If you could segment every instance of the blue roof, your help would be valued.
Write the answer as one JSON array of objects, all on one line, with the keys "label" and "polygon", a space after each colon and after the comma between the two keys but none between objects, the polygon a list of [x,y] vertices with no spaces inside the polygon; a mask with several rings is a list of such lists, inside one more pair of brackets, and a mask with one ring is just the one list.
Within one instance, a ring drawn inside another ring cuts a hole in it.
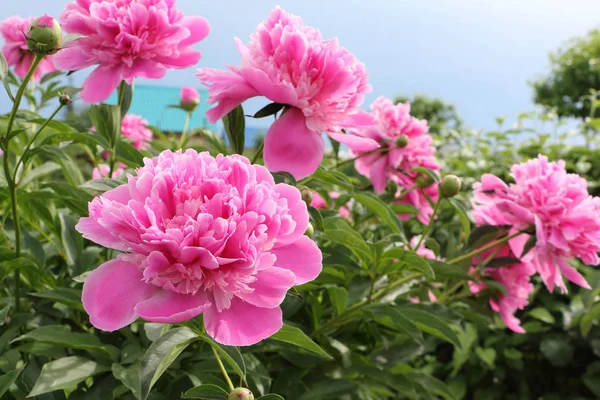
[{"label": "blue roof", "polygon": [[[173,108],[168,108],[169,105],[178,105],[180,101],[180,88],[154,85],[134,84],[133,98],[129,113],[139,115],[148,121],[149,124],[158,128],[163,131],[182,132],[186,114],[184,110]],[[208,122],[206,116],[206,112],[211,106],[205,102],[208,97],[208,93],[206,89],[198,89],[201,97],[201,103],[192,114],[189,127],[190,129],[199,128],[204,128],[217,131],[217,126]],[[115,91],[106,102],[112,104],[117,104],[117,92]]]}]

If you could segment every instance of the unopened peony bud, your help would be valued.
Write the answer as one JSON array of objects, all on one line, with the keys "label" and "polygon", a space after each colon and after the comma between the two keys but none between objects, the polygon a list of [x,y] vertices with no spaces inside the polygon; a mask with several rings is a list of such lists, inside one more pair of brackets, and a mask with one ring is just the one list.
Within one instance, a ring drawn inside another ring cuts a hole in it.
[{"label": "unopened peony bud", "polygon": [[309,223],[305,232],[305,235],[312,239],[314,235],[315,231],[313,225]]},{"label": "unopened peony bud", "polygon": [[453,175],[446,175],[442,180],[440,186],[440,191],[443,196],[448,198],[453,197],[459,193],[461,186],[461,181],[457,176]]},{"label": "unopened peony bud", "polygon": [[396,143],[397,147],[402,148],[406,147],[408,145],[409,141],[409,137],[406,135],[402,134],[397,138]]},{"label": "unopened peony bud", "polygon": [[44,55],[53,54],[57,52],[62,42],[62,29],[59,23],[53,18],[47,15],[35,19],[30,26],[26,36],[27,36],[27,46],[33,53]]},{"label": "unopened peony bud", "polygon": [[228,396],[228,400],[254,400],[254,397],[252,393],[249,389],[245,388],[238,387],[233,390]]},{"label": "unopened peony bud", "polygon": [[416,182],[417,187],[422,188],[426,188],[432,185],[434,182],[433,178],[428,175],[419,175],[416,179],[415,184]]},{"label": "unopened peony bud", "polygon": [[187,111],[190,112],[194,111],[200,102],[200,96],[198,92],[194,88],[188,87],[182,87],[180,94],[180,106]]},{"label": "unopened peony bud", "polygon": [[300,187],[300,191],[302,199],[307,205],[308,206],[310,206],[312,202],[313,199],[313,195],[312,190],[307,187]]},{"label": "unopened peony bud", "polygon": [[64,93],[63,94],[59,94],[59,101],[61,105],[67,105],[71,103],[72,101],[72,100],[68,94]]}]

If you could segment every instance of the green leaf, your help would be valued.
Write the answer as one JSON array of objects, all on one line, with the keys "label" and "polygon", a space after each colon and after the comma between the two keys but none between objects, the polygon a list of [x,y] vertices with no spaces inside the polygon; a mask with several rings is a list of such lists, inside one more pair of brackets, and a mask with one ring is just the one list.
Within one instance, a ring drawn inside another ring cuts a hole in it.
[{"label": "green leaf", "polygon": [[371,304],[364,308],[366,311],[370,313],[376,322],[380,324],[396,330],[405,333],[415,341],[421,344],[425,343],[421,332],[412,321],[407,318],[395,307],[389,304]]},{"label": "green leaf", "polygon": [[386,252],[381,255],[381,259],[392,259],[397,260],[394,262],[402,263],[406,265],[404,269],[421,273],[431,280],[435,279],[435,273],[428,261],[412,251],[398,247],[386,251]]},{"label": "green leaf", "polygon": [[36,168],[21,177],[19,185],[21,187],[25,187],[30,183],[40,178],[48,175],[62,168],[59,164],[49,161]]},{"label": "green leaf", "polygon": [[142,400],[147,399],[151,389],[157,381],[171,364],[185,349],[188,346],[200,337],[186,326],[169,330],[155,341],[150,346],[142,359],[139,372],[141,389],[140,396]]},{"label": "green leaf", "polygon": [[0,399],[7,392],[10,387],[17,379],[22,371],[23,371],[24,367],[21,367],[21,368],[11,371],[5,374],[0,376]]},{"label": "green leaf", "polygon": [[120,107],[121,117],[122,119],[128,112],[132,102],[133,94],[133,86],[128,84],[123,80],[119,87],[119,92],[121,108]]},{"label": "green leaf", "polygon": [[229,141],[235,154],[243,154],[245,141],[245,119],[243,109],[241,105],[238,105],[222,119]]},{"label": "green leaf", "polygon": [[284,398],[276,394],[268,394],[258,398],[257,400],[285,400]]},{"label": "green leaf", "polygon": [[542,353],[550,362],[555,367],[566,367],[572,362],[574,354],[574,347],[569,341],[568,336],[562,337],[544,337],[540,343],[540,349]]},{"label": "green leaf", "polygon": [[471,354],[471,349],[473,345],[477,342],[478,336],[477,330],[473,324],[467,323],[465,326],[465,330],[459,335],[458,335],[461,345],[460,347],[455,347],[453,355],[453,370],[450,376],[455,376],[459,372],[462,367],[468,360]]},{"label": "green leaf", "polygon": [[124,140],[119,140],[117,144],[116,153],[117,159],[123,162],[129,166],[133,168],[137,168],[143,165],[143,157],[141,153],[137,150],[128,142]]},{"label": "green leaf", "polygon": [[244,360],[241,353],[237,347],[231,346],[225,346],[218,343],[213,340],[210,336],[204,334],[199,337],[207,343],[214,349],[218,352],[220,357],[244,380],[246,379],[246,368]]},{"label": "green leaf", "polygon": [[11,306],[9,305],[8,305],[1,309],[0,310],[0,326],[4,325],[7,316]]},{"label": "green leaf", "polygon": [[276,333],[269,338],[271,339],[291,344],[302,348],[308,351],[327,359],[334,359],[322,349],[300,329],[284,324],[282,328]]},{"label": "green leaf", "polygon": [[[44,75],[39,83],[44,84],[50,81],[63,75],[65,73],[62,71],[56,71]],[[63,37],[63,40],[61,44],[64,44],[65,37]]]},{"label": "green leaf", "polygon": [[110,358],[114,360],[118,359],[119,351],[113,346],[103,344],[98,337],[88,333],[72,333],[68,326],[62,325],[45,325],[15,339],[10,343],[26,340],[30,340],[62,346],[67,348],[78,349],[100,354]]},{"label": "green leaf", "polygon": [[92,376],[110,370],[107,366],[100,365],[94,361],[77,356],[73,356],[52,361],[47,363],[43,366],[40,374],[33,388],[27,397],[32,397],[62,389],[70,389]]},{"label": "green leaf", "polygon": [[429,259],[427,261],[433,270],[438,281],[441,281],[449,279],[468,280],[474,280],[467,274],[468,266],[466,267],[460,265],[452,264],[447,264],[441,261]]},{"label": "green leaf", "polygon": [[405,317],[412,321],[416,326],[424,332],[428,333],[453,344],[458,347],[461,346],[460,341],[451,326],[451,321],[443,319],[416,306],[403,306],[398,308],[399,312]]},{"label": "green leaf", "polygon": [[308,210],[311,218],[317,230],[323,231],[325,230],[323,217],[322,216],[319,210],[314,207],[310,206],[309,205]]},{"label": "green leaf", "polygon": [[346,190],[350,191],[354,190],[353,184],[349,182],[345,174],[335,171],[326,171],[323,167],[319,166],[315,173],[310,177],[327,184],[338,186]]},{"label": "green leaf", "polygon": [[331,380],[320,381],[316,383],[311,383],[309,390],[303,393],[299,398],[299,400],[326,400],[343,398],[341,396],[355,390],[355,384],[344,380],[335,379]]},{"label": "green leaf", "polygon": [[332,306],[338,316],[346,309],[347,305],[348,298],[348,294],[346,289],[342,287],[328,287],[327,290]]},{"label": "green leaf", "polygon": [[485,265],[486,268],[498,268],[520,263],[520,260],[516,258],[510,257],[497,257],[492,260]]},{"label": "green leaf", "polygon": [[83,311],[83,308],[81,300],[82,290],[63,287],[58,287],[52,290],[36,292],[29,293],[29,295],[41,298],[49,299]]},{"label": "green leaf", "polygon": [[285,105],[286,104],[277,103],[273,102],[265,106],[254,114],[254,115],[249,117],[256,118],[262,118],[277,114]]},{"label": "green leaf", "polygon": [[483,361],[491,370],[495,367],[496,354],[496,350],[492,348],[486,348],[478,347],[474,350],[479,359]]},{"label": "green leaf", "polygon": [[371,193],[365,192],[351,194],[352,197],[380,218],[392,231],[394,233],[401,235],[405,242],[407,242],[404,233],[403,224],[392,209],[378,197]]},{"label": "green leaf", "polygon": [[465,207],[458,199],[454,198],[450,198],[446,200],[448,200],[456,210],[461,224],[464,232],[467,237],[470,235],[471,226],[471,222],[468,217]]},{"label": "green leaf", "polygon": [[48,136],[41,142],[41,145],[55,145],[61,143],[67,142],[71,142],[80,143],[85,145],[91,149],[95,151],[97,146],[99,146],[103,149],[109,149],[110,145],[104,137],[97,134],[86,133],[76,132],[60,132],[55,134]]},{"label": "green leaf", "polygon": [[544,308],[538,307],[529,311],[529,315],[532,317],[549,324],[553,324],[555,323],[555,319],[551,313],[546,309]]},{"label": "green leaf", "polygon": [[83,182],[83,176],[80,168],[66,152],[56,146],[42,145],[44,146],[37,147],[27,153],[26,157],[24,159],[24,163],[26,163],[37,155],[44,155],[53,158],[62,168],[69,184],[76,186]]},{"label": "green leaf", "polygon": [[580,324],[580,329],[583,336],[587,336],[593,325],[595,323],[600,320],[600,303],[595,303],[591,308],[591,309],[582,316]]},{"label": "green leaf", "polygon": [[531,235],[531,236],[527,241],[519,258],[522,258],[536,245],[537,241],[537,236],[535,235]]},{"label": "green leaf", "polygon": [[0,54],[0,81],[2,81],[7,93],[12,101],[14,102],[14,97],[11,91],[9,84],[9,68],[6,60],[3,54]]},{"label": "green leaf", "polygon": [[347,221],[337,218],[326,218],[324,221],[325,230],[321,236],[321,238],[340,244],[346,247],[367,264],[367,265],[373,262],[373,256],[370,248],[361,235],[350,226]]},{"label": "green leaf", "polygon": [[506,227],[502,226],[480,225],[473,229],[473,230],[468,237],[466,248],[469,249],[474,249],[493,241],[502,235],[506,233]]},{"label": "green leaf", "polygon": [[121,115],[119,106],[104,104],[100,104],[94,105],[89,109],[89,117],[98,134],[106,139],[111,147],[117,143],[121,136]]},{"label": "green leaf", "polygon": [[279,184],[280,183],[284,183],[288,184],[292,186],[297,186],[297,183],[295,179],[289,172],[282,171],[280,172],[276,172],[272,173],[275,183]]},{"label": "green leaf", "polygon": [[439,183],[440,181],[440,177],[437,172],[433,171],[433,170],[422,167],[417,167],[410,170],[413,171],[418,172],[426,175],[431,178],[434,182]]},{"label": "green leaf", "polygon": [[217,400],[222,400],[226,399],[229,393],[222,388],[216,385],[209,384],[205,384],[193,388],[186,391],[182,396],[182,398],[187,399],[194,399]]},{"label": "green leaf", "polygon": [[139,368],[139,364],[137,363],[127,367],[121,366],[123,365],[117,363],[113,363],[111,367],[112,372],[115,378],[122,382],[129,390],[131,390],[135,397],[139,399],[140,388],[139,373],[138,375]]},{"label": "green leaf", "polygon": [[87,189],[94,192],[104,192],[115,188],[124,184],[124,183],[117,180],[105,178],[98,179],[94,179],[86,182],[78,187],[82,189]]},{"label": "green leaf", "polygon": [[75,230],[75,226],[77,222],[73,217],[63,212],[59,212],[59,216],[61,233],[61,239],[65,252],[67,265],[74,266],[83,250],[83,238],[80,233]]}]

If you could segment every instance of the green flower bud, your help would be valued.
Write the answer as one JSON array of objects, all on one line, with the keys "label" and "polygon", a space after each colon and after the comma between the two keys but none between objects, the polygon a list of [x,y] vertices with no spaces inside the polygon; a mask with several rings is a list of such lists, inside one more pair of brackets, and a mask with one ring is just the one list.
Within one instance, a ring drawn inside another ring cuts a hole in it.
[{"label": "green flower bud", "polygon": [[72,101],[72,100],[68,94],[64,93],[59,93],[59,101],[61,105],[67,105],[71,103]]},{"label": "green flower bud", "polygon": [[245,388],[238,387],[233,390],[228,396],[228,400],[254,400],[254,397],[252,393],[249,389]]},{"label": "green flower bud", "polygon": [[313,225],[309,223],[307,227],[307,229],[304,234],[310,238],[312,239],[314,235],[315,231]]},{"label": "green flower bud", "polygon": [[442,180],[440,186],[440,191],[443,196],[448,198],[453,197],[459,193],[461,186],[461,180],[457,176],[453,175],[446,175]]},{"label": "green flower bud", "polygon": [[53,18],[47,15],[35,19],[30,26],[26,36],[27,36],[27,46],[33,53],[44,55],[53,54],[57,52],[60,47],[62,40],[62,29],[59,23]]},{"label": "green flower bud", "polygon": [[306,206],[310,206],[311,203],[313,198],[313,194],[312,190],[307,187],[303,186],[304,187],[300,187],[300,191],[302,200],[308,205]]},{"label": "green flower bud", "polygon": [[409,141],[409,137],[406,135],[402,134],[397,138],[396,143],[397,147],[402,148],[406,147],[408,145]]}]

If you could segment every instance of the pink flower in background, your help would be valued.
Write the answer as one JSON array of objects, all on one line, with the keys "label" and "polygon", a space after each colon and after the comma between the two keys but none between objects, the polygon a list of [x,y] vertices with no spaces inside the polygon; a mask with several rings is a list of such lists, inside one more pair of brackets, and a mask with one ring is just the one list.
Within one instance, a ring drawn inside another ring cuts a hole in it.
[{"label": "pink flower in background", "polygon": [[275,184],[272,176],[263,166],[253,165],[243,156],[216,156],[188,149],[185,153],[165,151],[155,158],[145,160],[145,164],[127,183],[96,198],[89,205],[89,217],[80,219],[77,228],[86,239],[126,253],[103,264],[88,277],[83,287],[83,304],[94,326],[109,331],[120,329],[140,317],[148,321],[163,323],[174,323],[184,321],[203,313],[207,333],[220,343],[227,345],[251,345],[277,332],[282,326],[281,303],[290,287],[308,282],[316,278],[322,267],[322,255],[317,245],[304,234],[309,224],[307,208],[297,188],[284,184]]},{"label": "pink flower in background", "polygon": [[[532,264],[540,275],[548,290],[552,291],[555,285],[566,291],[563,275],[572,282],[585,288],[590,288],[584,277],[567,262],[576,257],[589,265],[598,265],[600,261],[597,254],[600,249],[600,198],[589,196],[586,179],[574,174],[567,174],[564,161],[549,162],[546,156],[540,156],[521,164],[514,165],[510,172],[516,183],[507,185],[497,177],[487,174],[482,176],[481,182],[474,185],[473,216],[477,224],[500,225],[512,225],[511,233],[535,227],[536,246],[522,258],[522,262]],[[514,253],[520,256],[530,235],[521,234],[509,242]]]},{"label": "pink flower in background", "polygon": [[200,99],[200,95],[197,90],[191,87],[183,87],[180,92],[180,101],[182,105],[196,104],[197,105],[199,103]]},{"label": "pink flower in background", "polygon": [[[105,178],[107,177],[110,171],[110,167],[105,164],[101,164],[97,166],[99,167],[94,168],[92,172],[92,179],[96,179]],[[123,174],[124,170],[121,168],[117,168],[113,171],[112,178],[117,178]]]},{"label": "pink flower in background", "polygon": [[317,168],[323,156],[325,145],[320,133],[324,132],[336,140],[366,150],[371,150],[379,146],[370,139],[341,134],[341,128],[368,125],[374,122],[368,114],[357,109],[371,88],[367,81],[368,75],[363,64],[358,62],[352,54],[338,45],[337,40],[323,40],[319,31],[309,26],[305,26],[300,18],[287,13],[280,8],[275,8],[268,19],[259,25],[256,33],[251,36],[247,47],[236,37],[236,42],[242,58],[242,65],[238,67],[229,67],[229,71],[204,68],[198,71],[199,80],[210,88],[208,103],[217,105],[207,112],[208,119],[214,123],[247,99],[257,96],[263,96],[276,103],[287,105],[289,109],[272,124],[265,137],[264,160],[270,171],[285,171],[300,179],[312,174]]},{"label": "pink flower in background", "polygon": [[[314,191],[312,195],[312,200],[310,205],[318,209],[330,209],[326,201],[318,192]],[[349,218],[351,214],[352,204],[349,202],[344,206],[339,207],[338,211],[341,217],[345,218]],[[337,192],[329,192],[329,196],[333,199],[336,199],[341,195]]]},{"label": "pink flower in background", "polygon": [[[2,52],[6,59],[9,66],[13,67],[15,74],[21,78],[25,77],[34,59],[34,54],[28,49],[24,33],[28,32],[30,25],[35,18],[31,17],[24,19],[18,16],[13,16],[8,18],[0,23],[0,34],[6,43],[2,48]],[[32,80],[39,81],[43,75],[53,72],[57,70],[52,63],[53,56],[46,56],[40,63],[34,74]]]},{"label": "pink flower in background", "polygon": [[153,134],[151,130],[146,126],[150,124],[144,118],[134,114],[126,114],[121,123],[122,135],[126,137],[132,141],[132,146],[139,150],[148,148]]},{"label": "pink flower in background", "polygon": [[98,67],[85,79],[80,97],[88,103],[102,102],[107,99],[123,79],[131,85],[135,77],[154,79],[162,78],[168,69],[183,69],[194,65],[200,60],[200,53],[189,47],[204,39],[209,31],[208,23],[201,17],[187,17],[175,8],[175,0],[77,0],[67,6],[59,18],[64,30],[69,33],[85,35],[75,46],[61,50],[54,57],[54,62],[57,67],[64,70],[76,70],[96,65]]},{"label": "pink flower in background", "polygon": [[[526,333],[520,324],[520,320],[514,315],[517,311],[525,308],[529,303],[529,296],[533,291],[534,287],[530,280],[531,275],[535,274],[535,268],[530,263],[517,263],[511,265],[494,268],[485,268],[483,273],[487,278],[498,282],[505,286],[506,290],[506,294],[499,292],[489,299],[490,306],[494,311],[499,313],[502,319],[509,329],[518,333]],[[487,285],[483,282],[473,282],[469,281],[469,287],[472,293],[477,294],[486,289]],[[504,257],[517,258],[508,245],[504,246],[496,255],[497,258]],[[494,250],[490,250],[480,254],[478,258],[482,260],[490,256]],[[474,266],[470,272],[472,273],[476,270]],[[473,259],[474,264],[478,263],[477,259]]]},{"label": "pink flower in background", "polygon": [[362,156],[355,161],[357,171],[371,180],[375,191],[379,193],[384,192],[388,180],[399,186],[399,191],[413,189],[408,193],[404,194],[400,202],[414,205],[419,212],[416,217],[425,225],[434,211],[425,195],[430,197],[433,202],[437,201],[438,194],[437,183],[423,189],[419,188],[412,189],[415,185],[419,173],[411,170],[417,167],[422,167],[438,172],[440,168],[435,156],[436,151],[432,144],[432,139],[428,132],[427,121],[414,118],[410,114],[410,107],[408,103],[394,105],[390,99],[379,96],[371,106],[372,114],[378,123],[374,126],[350,130],[353,135],[374,140],[387,150],[365,155],[365,149],[348,144],[355,156]]}]

